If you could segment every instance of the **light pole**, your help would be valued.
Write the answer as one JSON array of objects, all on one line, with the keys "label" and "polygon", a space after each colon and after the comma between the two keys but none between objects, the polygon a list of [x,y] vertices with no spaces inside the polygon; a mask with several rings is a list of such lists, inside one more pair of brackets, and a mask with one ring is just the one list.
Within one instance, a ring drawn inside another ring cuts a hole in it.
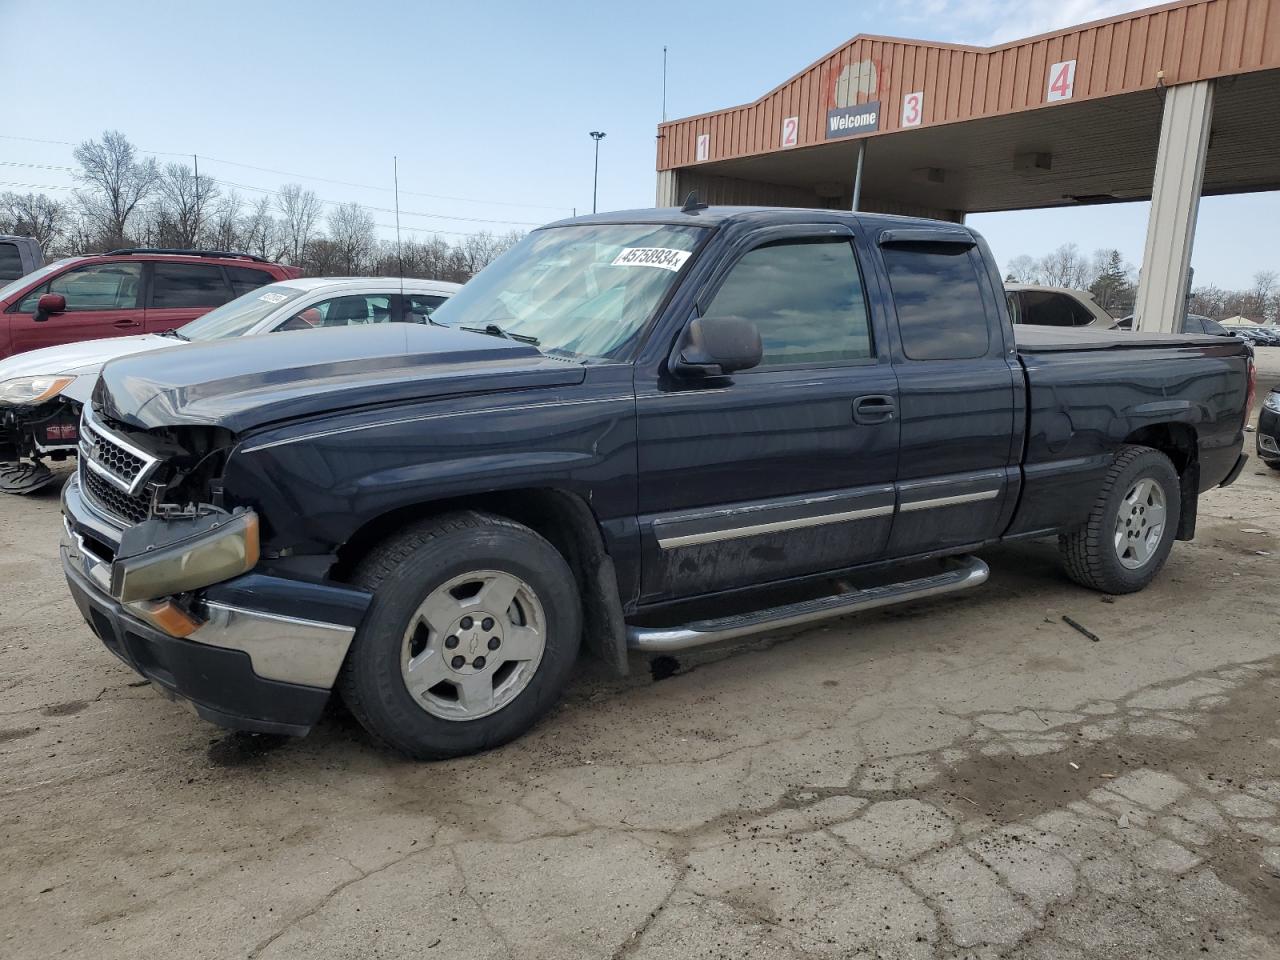
[{"label": "light pole", "polygon": [[607,134],[601,131],[591,131],[589,135],[595,141],[595,154],[593,180],[593,205],[592,209],[593,215],[596,211],[597,203],[598,173],[599,143]]}]

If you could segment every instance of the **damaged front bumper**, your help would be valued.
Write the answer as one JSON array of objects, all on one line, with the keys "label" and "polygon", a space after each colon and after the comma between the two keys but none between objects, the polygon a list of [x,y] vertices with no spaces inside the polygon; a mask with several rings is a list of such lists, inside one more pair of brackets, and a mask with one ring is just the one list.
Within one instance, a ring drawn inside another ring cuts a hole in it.
[{"label": "damaged front bumper", "polygon": [[[304,736],[319,718],[371,596],[362,591],[248,572],[203,587],[191,587],[190,549],[169,558],[173,586],[184,591],[179,599],[158,595],[166,580],[162,562],[148,564],[146,599],[131,599],[122,592],[137,561],[116,558],[125,529],[87,503],[74,476],[63,492],[64,533],[61,554],[68,586],[86,622],[109,650],[172,697],[185,701],[203,718],[230,729]],[[229,522],[208,536],[174,537],[175,542],[226,554],[225,546],[214,543],[218,537],[235,536],[238,528]]]}]

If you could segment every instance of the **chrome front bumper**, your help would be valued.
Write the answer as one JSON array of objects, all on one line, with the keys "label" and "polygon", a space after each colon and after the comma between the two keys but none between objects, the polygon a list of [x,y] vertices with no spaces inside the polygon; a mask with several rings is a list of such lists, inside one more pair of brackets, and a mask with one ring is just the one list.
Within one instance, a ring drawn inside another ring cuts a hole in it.
[{"label": "chrome front bumper", "polygon": [[[250,573],[198,591],[188,609],[203,622],[183,639],[193,643],[248,654],[255,675],[264,679],[327,689],[333,686],[370,596],[360,591]],[[117,605],[122,613],[154,629],[155,621],[142,614],[143,604],[120,603],[112,597],[112,560],[98,552],[97,545],[118,542],[119,529],[85,503],[75,476],[63,490],[63,563],[83,579],[99,603]],[[295,615],[304,610],[333,616],[321,620]]]}]

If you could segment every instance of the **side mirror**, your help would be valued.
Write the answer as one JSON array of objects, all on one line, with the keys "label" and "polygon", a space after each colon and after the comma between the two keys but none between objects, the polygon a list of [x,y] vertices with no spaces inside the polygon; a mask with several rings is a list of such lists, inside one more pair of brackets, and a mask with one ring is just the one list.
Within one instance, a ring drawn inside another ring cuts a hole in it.
[{"label": "side mirror", "polygon": [[46,293],[39,298],[34,321],[41,322],[47,320],[49,316],[66,312],[66,298],[60,294]]},{"label": "side mirror", "polygon": [[688,325],[681,337],[671,362],[673,372],[686,376],[709,377],[721,376],[755,367],[761,362],[763,355],[762,341],[758,330],[753,322],[737,317],[712,318],[695,317]]}]

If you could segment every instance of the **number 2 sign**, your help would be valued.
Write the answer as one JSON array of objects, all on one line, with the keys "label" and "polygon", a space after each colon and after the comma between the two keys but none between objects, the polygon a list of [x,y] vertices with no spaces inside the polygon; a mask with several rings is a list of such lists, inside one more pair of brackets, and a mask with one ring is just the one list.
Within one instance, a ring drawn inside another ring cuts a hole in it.
[{"label": "number 2 sign", "polygon": [[924,96],[924,92],[913,92],[907,94],[903,100],[901,126],[905,128],[919,126],[922,120]]},{"label": "number 2 sign", "polygon": [[795,147],[798,142],[798,117],[787,117],[782,121],[781,132],[781,147],[786,148]]},{"label": "number 2 sign", "polygon": [[1076,59],[1056,63],[1049,69],[1046,101],[1051,102],[1072,98],[1076,68]]}]

